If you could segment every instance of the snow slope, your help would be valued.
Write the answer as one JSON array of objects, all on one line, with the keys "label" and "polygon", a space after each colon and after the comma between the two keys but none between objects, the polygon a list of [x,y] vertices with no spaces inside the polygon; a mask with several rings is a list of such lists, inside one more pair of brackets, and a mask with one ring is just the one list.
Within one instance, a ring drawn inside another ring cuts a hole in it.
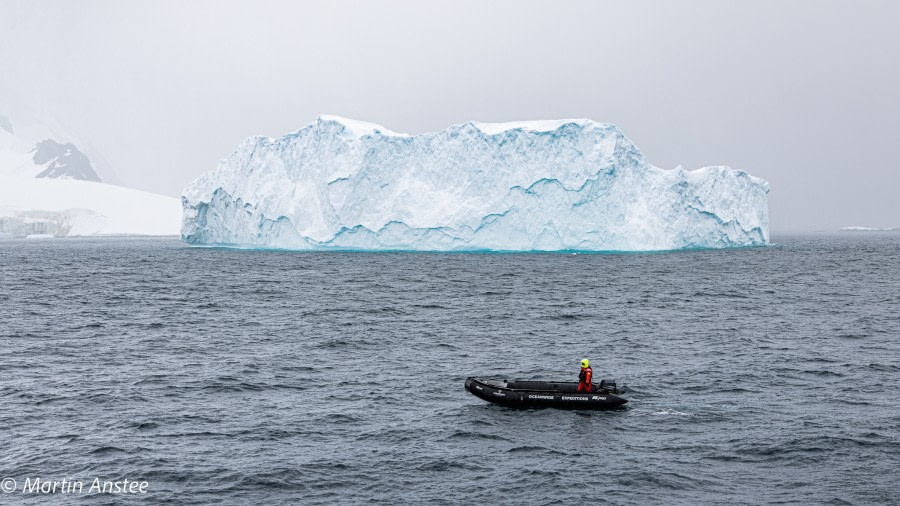
[{"label": "snow slope", "polygon": [[471,122],[437,132],[413,136],[395,133],[379,125],[323,115],[304,128],[279,139],[256,137],[245,140],[236,152],[184,189],[182,239],[193,244],[214,244],[301,249],[501,250],[516,251],[594,250],[638,251],[759,245],[768,243],[767,181],[724,167],[709,167],[693,171],[660,169],[652,166],[616,126],[585,119],[519,122],[498,124]]},{"label": "snow slope", "polygon": [[38,234],[57,236],[127,235],[178,235],[181,216],[181,207],[178,199],[122,187],[89,181],[50,179],[0,179],[0,237],[25,237]]}]

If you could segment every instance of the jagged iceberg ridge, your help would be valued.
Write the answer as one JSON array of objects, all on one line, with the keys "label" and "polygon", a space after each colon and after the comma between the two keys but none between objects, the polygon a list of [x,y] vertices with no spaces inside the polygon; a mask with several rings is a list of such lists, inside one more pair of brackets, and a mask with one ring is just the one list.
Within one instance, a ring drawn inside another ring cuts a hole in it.
[{"label": "jagged iceberg ridge", "polygon": [[182,237],[188,243],[298,249],[555,251],[561,250],[640,251],[759,245],[768,243],[767,181],[724,167],[709,167],[693,171],[660,169],[650,165],[633,143],[615,126],[585,119],[495,124],[470,122],[433,133],[413,136],[395,133],[379,125],[321,115],[314,123],[281,138],[250,137],[215,170],[202,175],[184,190]]}]

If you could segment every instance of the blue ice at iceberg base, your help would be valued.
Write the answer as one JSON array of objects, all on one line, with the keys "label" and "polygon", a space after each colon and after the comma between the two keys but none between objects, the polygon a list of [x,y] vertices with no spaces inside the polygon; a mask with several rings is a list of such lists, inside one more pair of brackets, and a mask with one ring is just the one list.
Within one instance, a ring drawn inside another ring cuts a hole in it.
[{"label": "blue ice at iceberg base", "polygon": [[438,132],[412,136],[396,133],[378,125],[324,115],[300,130],[277,139],[250,137],[214,170],[203,175],[184,189],[182,239],[191,244],[310,250],[518,251],[642,251],[751,246],[768,244],[768,183],[745,172],[724,167],[664,170],[650,165],[633,143],[615,126],[584,119],[491,124],[470,122]]}]

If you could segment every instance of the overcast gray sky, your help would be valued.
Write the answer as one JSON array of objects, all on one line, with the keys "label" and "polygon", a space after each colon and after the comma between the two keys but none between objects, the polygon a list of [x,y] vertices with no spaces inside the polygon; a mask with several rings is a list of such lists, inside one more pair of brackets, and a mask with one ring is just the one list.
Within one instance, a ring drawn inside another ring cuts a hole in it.
[{"label": "overcast gray sky", "polygon": [[260,134],[275,136],[298,129],[323,112],[371,121],[400,132],[423,133],[470,120],[491,121],[584,117],[619,125],[655,165],[664,168],[728,165],[770,180],[770,218],[773,231],[831,229],[848,225],[900,227],[900,154],[893,151],[900,141],[900,2],[766,1],[618,1],[614,2],[504,1],[84,1],[0,0],[0,94],[52,112],[63,125],[89,141],[128,186],[173,195],[236,148],[244,137]]}]

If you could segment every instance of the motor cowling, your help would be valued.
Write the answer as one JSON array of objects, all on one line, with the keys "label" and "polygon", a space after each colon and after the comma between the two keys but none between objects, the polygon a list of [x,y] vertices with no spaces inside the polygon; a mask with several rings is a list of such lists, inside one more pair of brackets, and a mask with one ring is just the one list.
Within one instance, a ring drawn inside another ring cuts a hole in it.
[{"label": "motor cowling", "polygon": [[600,381],[599,388],[601,392],[610,393],[615,393],[618,391],[616,381],[613,379],[604,379]]}]

